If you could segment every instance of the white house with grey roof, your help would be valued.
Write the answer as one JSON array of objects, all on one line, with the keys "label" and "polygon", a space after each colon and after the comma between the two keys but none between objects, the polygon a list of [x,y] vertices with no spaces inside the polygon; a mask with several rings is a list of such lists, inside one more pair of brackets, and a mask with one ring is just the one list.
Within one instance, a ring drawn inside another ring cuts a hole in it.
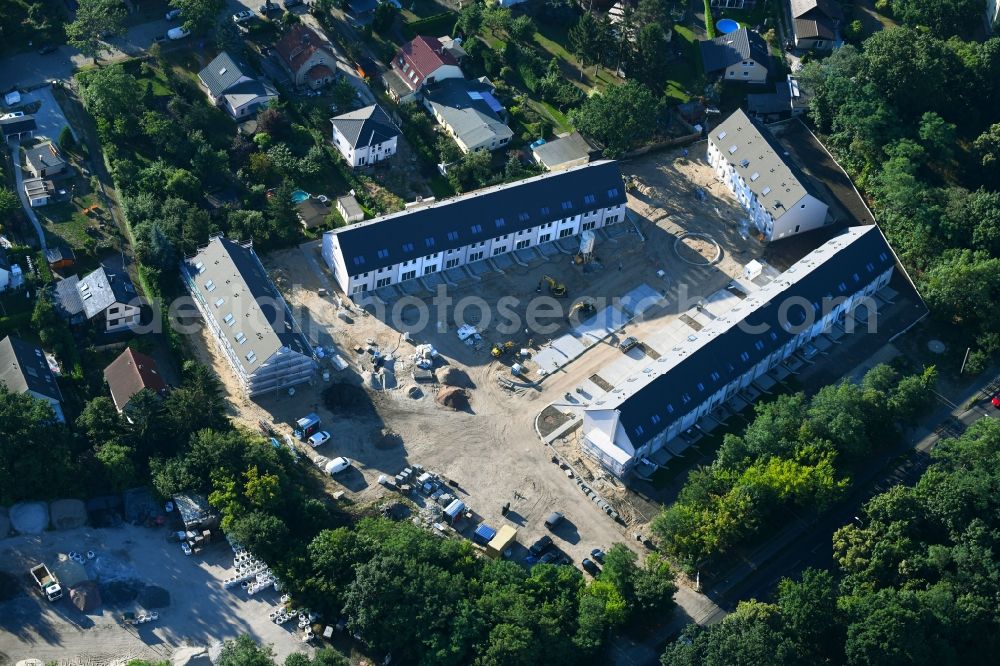
[{"label": "white house with grey roof", "polygon": [[624,221],[626,205],[625,190],[619,165],[615,161],[603,160],[585,165],[488,188],[337,229],[324,234],[322,254],[344,294],[354,295],[479,261],[502,254],[543,244]]},{"label": "white house with grey roof", "polygon": [[141,313],[141,301],[128,275],[123,269],[103,265],[81,279],[75,275],[57,282],[55,288],[56,304],[61,313],[74,324],[90,321],[95,322],[105,333],[116,333],[130,329],[140,323]]},{"label": "white house with grey roof", "polygon": [[317,365],[311,348],[292,316],[286,303],[270,279],[250,243],[240,243],[217,235],[193,256],[185,259],[181,266],[182,277],[219,349],[227,359],[244,391],[250,397],[269,392],[276,394],[313,379]]},{"label": "white house with grey roof", "polygon": [[769,242],[819,228],[831,222],[827,204],[819,198],[818,191],[806,175],[802,173],[767,129],[751,119],[741,110],[737,110],[708,134],[707,158],[717,177],[732,192],[747,211],[762,240]]},{"label": "white house with grey roof", "polygon": [[276,89],[267,82],[258,79],[247,66],[236,61],[224,50],[197,74],[202,87],[213,104],[224,109],[232,117],[238,120],[254,115],[259,109],[278,97]]},{"label": "white house with grey roof", "polygon": [[42,349],[33,344],[12,336],[8,336],[0,341],[0,385],[4,385],[11,393],[27,393],[37,399],[43,400],[50,404],[58,421],[65,421],[61,403],[63,398],[54,374]]},{"label": "white house with grey roof", "polygon": [[335,117],[331,119],[332,129],[331,141],[352,168],[374,164],[390,157],[396,153],[399,129],[381,106],[376,104]]},{"label": "white house with grey roof", "polygon": [[725,81],[739,81],[754,84],[766,83],[771,60],[766,42],[759,34],[746,28],[740,29],[713,39],[699,42],[704,72],[710,75],[721,75]]},{"label": "white house with grey roof", "polygon": [[888,285],[896,263],[893,253],[877,226],[854,227],[820,246],[768,283],[739,300],[726,312],[679,342],[670,351],[651,362],[584,407],[582,449],[616,476],[624,476],[640,461],[656,453],[766,373],[785,362],[798,349],[830,329],[861,304],[871,305],[874,293]]},{"label": "white house with grey roof", "polygon": [[495,90],[485,77],[477,80],[449,79],[425,87],[423,93],[423,105],[456,142],[464,154],[479,150],[496,150],[507,146],[514,134],[507,125],[507,111],[494,95]]}]

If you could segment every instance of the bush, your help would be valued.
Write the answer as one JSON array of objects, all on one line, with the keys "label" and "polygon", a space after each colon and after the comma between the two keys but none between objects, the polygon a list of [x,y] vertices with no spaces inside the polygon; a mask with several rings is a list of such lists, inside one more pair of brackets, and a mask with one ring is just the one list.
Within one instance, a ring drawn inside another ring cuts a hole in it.
[{"label": "bush", "polygon": [[704,13],[706,32],[709,39],[712,39],[716,37],[716,30],[710,4],[710,0],[704,0]]}]

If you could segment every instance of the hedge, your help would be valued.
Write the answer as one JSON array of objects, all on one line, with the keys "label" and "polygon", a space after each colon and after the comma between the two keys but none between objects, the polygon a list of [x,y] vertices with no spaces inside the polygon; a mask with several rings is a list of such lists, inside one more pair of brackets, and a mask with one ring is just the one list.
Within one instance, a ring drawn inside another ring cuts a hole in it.
[{"label": "hedge", "polygon": [[451,34],[456,22],[456,15],[452,12],[446,12],[437,14],[405,24],[403,30],[407,37],[411,39],[418,35],[424,35],[436,37],[447,36]]}]

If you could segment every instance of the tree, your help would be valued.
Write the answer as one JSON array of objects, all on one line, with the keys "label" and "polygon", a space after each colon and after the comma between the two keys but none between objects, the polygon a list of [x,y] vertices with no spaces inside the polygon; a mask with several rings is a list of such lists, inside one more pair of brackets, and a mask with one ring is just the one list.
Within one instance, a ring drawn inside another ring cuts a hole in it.
[{"label": "tree", "polygon": [[460,11],[455,27],[455,32],[463,34],[468,42],[478,32],[483,22],[483,12],[481,3],[473,1],[464,5]]},{"label": "tree", "polygon": [[12,191],[6,187],[0,185],[0,221],[5,222],[13,218],[15,211],[20,210],[21,205],[17,195]]},{"label": "tree", "polygon": [[662,28],[659,23],[645,23],[639,31],[635,51],[628,67],[629,77],[633,78],[646,86],[656,94],[664,90],[668,75],[668,70],[662,65],[668,59],[668,45]]},{"label": "tree", "polygon": [[75,424],[78,430],[83,433],[90,442],[95,445],[118,441],[121,435],[123,426],[121,418],[112,400],[105,396],[99,396],[87,402],[83,410],[77,418]]},{"label": "tree", "polygon": [[99,55],[110,48],[103,40],[111,36],[116,36],[124,32],[126,15],[124,5],[118,0],[80,0],[76,9],[75,20],[65,26],[68,43],[78,49],[86,56],[93,58],[96,64]]},{"label": "tree", "polygon": [[374,14],[372,25],[373,29],[380,34],[384,34],[391,29],[400,11],[391,2],[382,2],[377,5]]},{"label": "tree", "polygon": [[577,57],[581,66],[580,75],[583,79],[583,71],[589,64],[597,61],[597,53],[602,41],[598,24],[594,16],[588,12],[582,16],[579,20],[567,33],[568,44],[572,53]]},{"label": "tree", "polygon": [[204,34],[214,26],[218,16],[224,5],[224,0],[170,0],[171,5],[181,10],[181,18],[183,22],[183,27],[195,34],[200,35]]},{"label": "tree", "polygon": [[494,36],[499,32],[504,32],[508,31],[511,21],[511,10],[498,4],[495,4],[483,10],[483,15],[482,22],[490,31]]},{"label": "tree", "polygon": [[136,470],[133,460],[133,450],[127,445],[114,441],[110,441],[96,448],[95,457],[103,467],[108,484],[108,489],[115,492],[120,492],[136,484],[137,478]]},{"label": "tree", "polygon": [[[13,394],[0,382],[0,503],[7,505],[26,499],[36,500],[66,495],[73,484],[67,438],[64,427],[56,418],[51,405],[46,400],[36,399],[27,393]],[[53,478],[65,480],[65,483],[53,483]]]},{"label": "tree", "polygon": [[909,26],[926,26],[936,37],[945,38],[970,33],[981,20],[984,4],[978,0],[891,0],[894,15]]},{"label": "tree", "polygon": [[185,169],[175,169],[168,179],[165,186],[165,190],[168,195],[172,195],[191,202],[197,201],[202,196],[202,188],[201,183],[197,177],[189,171]]},{"label": "tree", "polygon": [[1000,123],[995,123],[986,130],[975,139],[973,147],[980,160],[982,166],[991,174],[995,176],[1000,174]]},{"label": "tree", "polygon": [[458,191],[468,191],[486,186],[492,176],[492,154],[486,150],[480,151],[473,151],[464,155],[459,161],[449,167],[449,180]]},{"label": "tree", "polygon": [[537,30],[535,23],[528,15],[520,15],[511,22],[509,29],[510,36],[517,42],[525,44],[530,42]]},{"label": "tree", "polygon": [[656,100],[647,87],[635,81],[629,81],[620,86],[609,85],[602,92],[591,95],[579,109],[574,110],[572,116],[577,127],[580,131],[602,143],[607,156],[616,157],[630,149],[643,144],[651,138],[655,130],[658,105]]},{"label": "tree", "polygon": [[953,155],[956,139],[956,126],[946,121],[934,112],[928,111],[922,115],[919,126],[919,135],[924,146],[936,159],[946,162],[950,160]]},{"label": "tree", "polygon": [[249,635],[243,634],[236,639],[225,641],[216,662],[216,666],[274,666],[273,658],[274,654],[270,646],[259,646]]},{"label": "tree", "polygon": [[798,654],[810,663],[819,663],[832,657],[837,661],[843,645],[842,620],[837,604],[837,589],[832,575],[826,570],[807,569],[803,572],[801,583],[784,578],[778,585],[777,602],[787,634],[795,644]]},{"label": "tree", "polygon": [[135,448],[140,459],[147,459],[153,455],[173,449],[176,443],[172,441],[171,434],[168,429],[165,411],[159,395],[152,391],[144,388],[133,395],[130,399],[124,412],[129,422],[128,433],[131,437],[130,442]]},{"label": "tree", "polygon": [[[220,382],[216,375],[207,367],[194,361],[188,361],[184,364],[182,385],[169,393],[165,400],[165,410],[173,431],[186,440],[189,434],[207,428],[223,431],[228,425],[226,418],[226,403]],[[262,215],[256,211],[245,211],[256,215],[263,219]]]}]

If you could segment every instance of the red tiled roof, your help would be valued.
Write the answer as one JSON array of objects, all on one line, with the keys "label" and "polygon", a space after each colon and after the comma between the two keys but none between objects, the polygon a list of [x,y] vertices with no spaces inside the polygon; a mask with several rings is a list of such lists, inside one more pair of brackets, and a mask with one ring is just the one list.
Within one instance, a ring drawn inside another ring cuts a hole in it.
[{"label": "red tiled roof", "polygon": [[414,82],[410,82],[418,87],[422,84],[424,79],[438,68],[445,65],[459,65],[453,55],[444,49],[440,41],[433,37],[417,36],[408,43],[403,45],[396,55],[393,61],[393,67],[402,70],[398,60],[402,57],[419,78]]},{"label": "red tiled roof", "polygon": [[318,50],[329,51],[325,41],[314,31],[302,24],[294,24],[291,28],[274,47],[280,58],[289,68],[293,72],[297,73],[300,67]]},{"label": "red tiled roof", "polygon": [[127,348],[123,353],[116,358],[104,371],[104,376],[110,388],[113,400],[118,409],[122,410],[131,398],[143,388],[159,393],[168,387],[158,372],[155,360],[148,356]]}]

